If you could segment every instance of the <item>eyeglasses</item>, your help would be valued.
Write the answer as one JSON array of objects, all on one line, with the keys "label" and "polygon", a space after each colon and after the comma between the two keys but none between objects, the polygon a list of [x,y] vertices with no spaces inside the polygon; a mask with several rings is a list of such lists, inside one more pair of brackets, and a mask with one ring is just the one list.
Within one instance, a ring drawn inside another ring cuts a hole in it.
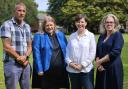
[{"label": "eyeglasses", "polygon": [[107,24],[114,24],[116,22],[109,21],[104,22]]}]

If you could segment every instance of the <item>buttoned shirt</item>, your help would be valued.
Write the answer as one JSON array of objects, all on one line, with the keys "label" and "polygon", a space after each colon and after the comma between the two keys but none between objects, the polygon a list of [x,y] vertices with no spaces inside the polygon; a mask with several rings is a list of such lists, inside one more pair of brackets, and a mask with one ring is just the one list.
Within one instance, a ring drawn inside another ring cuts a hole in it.
[{"label": "buttoned shirt", "polygon": [[[85,31],[84,35],[80,36],[79,37],[78,32],[73,33],[70,35],[68,44],[66,50],[66,56],[65,60],[67,64],[68,64],[66,69],[67,69],[68,72],[77,73],[82,72],[86,73],[90,71],[93,67],[93,64],[92,63],[95,57],[96,51],[96,45],[95,38],[94,34],[90,32],[86,29],[85,30]],[[75,70],[69,66],[69,62],[70,63],[72,62],[77,63],[82,65],[82,70],[80,71]]]},{"label": "buttoned shirt", "polygon": [[[30,42],[31,38],[32,34],[31,36],[30,26],[23,21],[21,24],[22,25],[18,25],[16,21],[14,20],[14,16],[13,18],[4,22],[0,29],[0,37],[3,38],[1,37],[10,38],[11,40],[11,47],[20,55],[25,55],[25,52],[26,54],[28,44],[27,44],[29,40]],[[12,57],[8,55],[8,53],[3,50],[4,52],[3,57],[4,61],[6,58],[6,60],[13,59]]]}]

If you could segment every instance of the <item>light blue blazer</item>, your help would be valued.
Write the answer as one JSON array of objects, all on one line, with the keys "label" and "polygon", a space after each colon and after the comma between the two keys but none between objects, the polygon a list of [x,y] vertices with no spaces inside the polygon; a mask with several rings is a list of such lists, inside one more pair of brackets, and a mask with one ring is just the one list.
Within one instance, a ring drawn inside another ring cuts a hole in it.
[{"label": "light blue blazer", "polygon": [[[48,70],[50,66],[50,64],[52,53],[52,44],[48,35],[49,34],[43,33],[37,33],[34,35],[33,42],[33,46],[32,44],[33,48],[33,64],[34,62],[33,66],[34,66],[37,73],[42,72],[44,72]],[[66,51],[67,41],[65,36],[64,33],[60,32],[61,31],[56,31],[55,33],[57,37],[59,43],[64,57],[64,59],[66,55]],[[65,62],[65,66],[66,68],[66,64]]]}]

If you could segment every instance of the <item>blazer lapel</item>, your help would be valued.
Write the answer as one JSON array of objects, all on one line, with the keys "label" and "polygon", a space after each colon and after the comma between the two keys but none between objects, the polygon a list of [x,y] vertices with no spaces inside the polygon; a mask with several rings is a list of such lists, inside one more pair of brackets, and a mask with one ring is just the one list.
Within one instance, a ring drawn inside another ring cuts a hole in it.
[{"label": "blazer lapel", "polygon": [[46,37],[45,35],[46,39],[45,37],[46,42],[48,42],[48,45],[52,48],[53,48],[52,44],[48,35],[46,34],[45,33]]},{"label": "blazer lapel", "polygon": [[62,48],[62,44],[63,40],[62,42],[59,36],[59,34],[60,33],[56,32],[56,35],[61,48]]}]

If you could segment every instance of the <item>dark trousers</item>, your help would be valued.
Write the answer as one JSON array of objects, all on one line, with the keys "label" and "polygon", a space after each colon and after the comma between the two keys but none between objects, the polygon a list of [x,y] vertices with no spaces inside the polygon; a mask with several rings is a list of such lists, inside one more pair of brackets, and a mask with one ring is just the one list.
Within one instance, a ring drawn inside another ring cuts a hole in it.
[{"label": "dark trousers", "polygon": [[94,89],[94,68],[89,72],[90,80],[92,83]]},{"label": "dark trousers", "polygon": [[93,85],[92,82],[93,80],[89,78],[94,78],[90,75],[90,71],[89,73],[69,73],[69,75],[71,82],[71,89],[93,89]]}]

